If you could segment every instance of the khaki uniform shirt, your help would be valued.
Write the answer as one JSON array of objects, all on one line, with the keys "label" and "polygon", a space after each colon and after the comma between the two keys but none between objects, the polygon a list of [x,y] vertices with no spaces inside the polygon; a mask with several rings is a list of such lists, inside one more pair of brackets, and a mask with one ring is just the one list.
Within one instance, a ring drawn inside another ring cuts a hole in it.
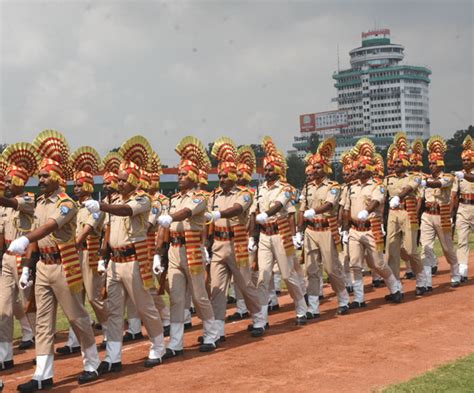
[{"label": "khaki uniform shirt", "polygon": [[8,207],[3,207],[2,220],[3,233],[5,240],[11,241],[30,232],[32,227],[35,208],[34,194],[26,193],[15,197],[18,203],[18,206],[16,210]]},{"label": "khaki uniform shirt", "polygon": [[105,217],[105,213],[103,212],[94,213],[90,213],[88,209],[83,206],[79,208],[77,216],[77,221],[76,236],[79,236],[82,232],[85,225],[89,225],[92,229],[89,233],[89,236],[100,237],[101,233],[104,223]]},{"label": "khaki uniform shirt", "polygon": [[169,210],[169,205],[170,203],[168,198],[164,195],[160,193],[155,193],[151,198],[152,203],[150,212],[148,218],[148,223],[151,225],[148,232],[156,232],[158,228],[157,220],[159,216],[164,214],[168,214]]},{"label": "khaki uniform shirt", "polygon": [[170,228],[171,231],[181,232],[186,231],[202,231],[206,223],[205,214],[207,211],[207,197],[204,193],[197,189],[193,189],[184,194],[178,193],[173,195],[170,202],[170,206],[169,215],[185,208],[191,210],[192,216],[183,221],[177,222],[172,222]]},{"label": "khaki uniform shirt", "polygon": [[315,209],[320,207],[326,203],[332,203],[332,209],[329,211],[322,214],[317,214],[314,219],[321,219],[330,216],[337,216],[339,206],[338,204],[341,194],[341,186],[337,182],[324,178],[319,184],[316,182],[312,182],[308,188],[307,199],[301,205],[301,210]]},{"label": "khaki uniform shirt", "polygon": [[219,227],[229,227],[237,225],[247,225],[247,223],[249,216],[248,212],[252,204],[252,196],[249,190],[245,188],[234,187],[228,194],[224,194],[223,190],[219,188],[216,192],[215,199],[212,195],[209,201],[209,211],[222,211],[230,208],[237,204],[241,205],[243,209],[242,213],[240,215],[229,218],[221,218],[215,222],[215,225]]},{"label": "khaki uniform shirt", "polygon": [[76,218],[78,209],[76,203],[66,194],[62,192],[61,188],[58,188],[53,194],[48,197],[42,195],[38,198],[36,207],[33,227],[38,228],[46,224],[49,219],[54,219],[59,227],[52,233],[38,241],[39,248],[55,247],[57,243],[65,243],[75,240],[76,222]]},{"label": "khaki uniform shirt", "polygon": [[374,179],[369,179],[364,185],[358,180],[351,185],[350,192],[347,198],[344,208],[345,210],[350,211],[351,219],[358,222],[358,213],[363,210],[366,210],[369,204],[373,199],[379,202],[378,207],[374,210],[374,214],[381,217],[383,212],[385,193],[385,187]]},{"label": "khaki uniform shirt", "polygon": [[[452,192],[462,194],[473,194],[474,192],[474,182],[470,182],[465,179],[460,180],[456,177],[455,177],[453,185]],[[474,169],[469,172],[474,175]]]},{"label": "khaki uniform shirt", "polygon": [[272,186],[268,186],[266,180],[259,188],[256,197],[256,204],[254,205],[255,209],[262,213],[267,211],[276,204],[274,203],[279,201],[282,205],[282,208],[273,216],[269,218],[268,223],[275,222],[278,218],[286,218],[289,212],[288,212],[290,201],[292,197],[290,188],[285,186],[279,181],[275,182]]},{"label": "khaki uniform shirt", "polygon": [[121,195],[113,204],[126,204],[132,208],[132,216],[121,217],[123,216],[110,215],[110,224],[111,226],[109,243],[112,248],[124,247],[133,243],[146,240],[147,235],[147,221],[151,207],[151,200],[148,194],[141,192],[135,192],[125,201]]},{"label": "khaki uniform shirt", "polygon": [[410,174],[406,172],[399,176],[395,175],[397,174],[392,174],[386,177],[384,181],[384,185],[387,191],[388,196],[391,198],[395,196],[399,196],[403,189],[407,187],[411,187],[413,191],[408,195],[411,196],[417,197],[419,193],[419,189],[421,182],[422,178],[414,173]]},{"label": "khaki uniform shirt", "polygon": [[445,204],[449,204],[451,199],[451,190],[453,186],[454,180],[454,176],[450,174],[440,173],[439,178],[434,178],[431,174],[426,178],[429,180],[441,180],[443,184],[441,188],[432,188],[426,187],[424,191],[424,197],[426,202],[431,203]]}]

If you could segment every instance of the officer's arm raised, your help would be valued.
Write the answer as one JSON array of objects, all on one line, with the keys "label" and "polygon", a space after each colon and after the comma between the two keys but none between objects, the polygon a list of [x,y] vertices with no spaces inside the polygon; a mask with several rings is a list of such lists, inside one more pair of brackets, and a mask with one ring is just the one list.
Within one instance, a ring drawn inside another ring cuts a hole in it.
[{"label": "officer's arm raised", "polygon": [[9,207],[14,209],[15,211],[18,207],[18,202],[17,198],[10,198],[0,197],[0,206]]},{"label": "officer's arm raised", "polygon": [[241,204],[237,203],[236,202],[233,206],[224,210],[220,210],[221,217],[224,218],[231,218],[240,215],[243,211],[243,207]]},{"label": "officer's arm raised", "polygon": [[117,216],[133,216],[133,210],[131,206],[127,204],[108,204],[101,202],[100,205],[100,210]]}]

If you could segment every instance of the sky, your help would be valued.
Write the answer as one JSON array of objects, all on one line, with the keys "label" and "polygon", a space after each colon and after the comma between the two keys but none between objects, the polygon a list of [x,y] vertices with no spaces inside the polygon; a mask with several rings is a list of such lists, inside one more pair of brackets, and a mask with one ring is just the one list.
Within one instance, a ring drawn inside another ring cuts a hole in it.
[{"label": "sky", "polygon": [[164,164],[174,165],[179,159],[173,148],[185,135],[196,135],[206,145],[221,136],[230,136],[238,144],[260,143],[263,135],[271,135],[281,150],[290,150],[293,139],[299,132],[299,114],[338,109],[331,99],[337,95],[332,75],[336,70],[349,68],[349,51],[361,45],[361,32],[376,28],[390,28],[392,41],[405,46],[405,64],[427,66],[431,69],[430,100],[431,133],[447,137],[473,123],[473,1],[446,1],[262,1],[42,1],[0,0],[0,143],[31,141],[43,128],[57,129],[65,134],[73,151],[81,145],[92,145],[103,155],[137,133],[148,138]]}]

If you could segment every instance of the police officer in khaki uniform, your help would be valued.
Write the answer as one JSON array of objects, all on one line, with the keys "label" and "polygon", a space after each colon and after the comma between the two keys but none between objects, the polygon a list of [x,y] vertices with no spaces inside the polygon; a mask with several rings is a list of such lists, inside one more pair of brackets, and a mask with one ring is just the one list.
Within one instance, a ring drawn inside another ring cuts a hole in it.
[{"label": "police officer in khaki uniform", "polygon": [[[0,195],[0,204],[2,211],[3,243],[7,249],[13,240],[29,232],[32,226],[34,209],[34,194],[24,192],[24,187],[28,180],[37,170],[39,162],[39,158],[34,147],[28,143],[17,143],[7,147],[3,155],[8,166],[5,181],[5,196]],[[2,268],[0,275],[0,371],[13,367],[13,319],[15,306],[22,311],[22,306],[18,300],[20,293],[18,285],[19,276],[22,270],[20,257],[6,251],[3,255],[1,264]],[[24,307],[30,298],[32,289],[30,285],[24,289],[22,298]],[[27,313],[30,323],[34,330],[35,324],[35,313]]]},{"label": "police officer in khaki uniform", "polygon": [[365,257],[370,268],[376,271],[385,281],[390,292],[388,299],[396,303],[400,303],[402,299],[395,277],[383,258],[383,250],[384,242],[382,228],[382,212],[385,195],[385,188],[382,184],[373,179],[374,168],[373,163],[373,155],[375,151],[375,147],[372,141],[366,138],[361,138],[354,148],[358,155],[359,176],[357,182],[351,186],[350,193],[345,204],[345,229],[350,225],[349,236],[349,250],[354,289],[354,299],[349,308],[358,308],[366,306],[364,299],[364,286],[362,274],[362,266]]},{"label": "police officer in khaki uniform", "polygon": [[[18,386],[19,391],[30,392],[51,387],[53,383],[53,350],[57,304],[59,303],[79,339],[82,350],[84,372],[77,378],[80,384],[95,380],[98,376],[99,357],[89,316],[82,302],[82,274],[75,243],[77,207],[73,200],[61,190],[59,183],[63,175],[62,164],[66,162],[68,154],[68,144],[61,133],[51,130],[45,130],[38,135],[33,144],[43,158],[39,170],[39,187],[42,194],[37,201],[33,230],[25,236],[19,237],[10,244],[9,251],[14,254],[21,255],[27,252],[22,264],[26,267],[32,267],[35,262],[33,254],[39,252],[39,261],[36,265],[35,298],[37,307],[36,322],[36,369],[31,381]],[[28,286],[29,276],[29,269],[23,269],[20,286]]]},{"label": "police officer in khaki uniform", "polygon": [[261,290],[261,304],[267,320],[268,316],[268,303],[269,289],[273,266],[276,260],[279,266],[282,277],[295,304],[296,312],[296,325],[306,325],[307,306],[304,297],[304,292],[298,275],[294,267],[295,259],[295,246],[296,240],[295,235],[292,231],[288,217],[288,205],[291,199],[291,189],[282,185],[279,179],[283,169],[283,161],[270,137],[265,137],[263,143],[266,155],[264,160],[265,176],[266,181],[258,188],[256,199],[256,210],[250,217],[250,232],[255,235],[249,239],[249,252],[255,252],[257,233],[260,234],[258,245],[258,257],[259,275],[258,286]]},{"label": "police officer in khaki uniform", "polygon": [[259,299],[258,291],[252,280],[249,264],[249,254],[247,248],[247,231],[248,211],[252,203],[252,196],[248,189],[234,186],[237,179],[237,169],[236,162],[237,150],[234,143],[230,138],[222,137],[213,144],[212,155],[219,161],[218,174],[221,187],[214,191],[214,195],[210,200],[209,209],[210,213],[206,213],[206,218],[213,222],[211,235],[213,240],[211,266],[211,301],[215,315],[218,332],[221,341],[225,334],[226,292],[232,275],[235,283],[253,317],[252,336],[259,337],[264,334],[266,321],[263,314]]},{"label": "police officer in khaki uniform", "polygon": [[[78,250],[80,259],[85,293],[90,304],[102,329],[104,340],[106,342],[106,336],[108,312],[107,305],[103,298],[102,293],[106,278],[97,271],[99,257],[100,237],[105,217],[103,212],[91,214],[84,206],[80,206],[77,216],[76,237],[76,246]],[[83,146],[76,150],[71,157],[71,164],[74,170],[74,177],[75,181],[74,192],[76,196],[81,204],[87,200],[91,200],[94,189],[94,175],[98,174],[101,162],[100,157],[96,150],[89,146]],[[68,341],[65,346],[56,349],[56,353],[66,355],[80,350],[79,344],[73,330],[70,327],[69,332]]]},{"label": "police officer in khaki uniform", "polygon": [[447,146],[443,138],[439,136],[432,136],[427,143],[427,147],[429,154],[429,166],[431,174],[421,181],[424,188],[425,208],[421,218],[421,232],[420,241],[422,249],[422,254],[421,256],[426,276],[427,290],[432,292],[432,271],[433,261],[436,257],[434,253],[434,242],[436,237],[438,237],[445,256],[448,262],[451,266],[451,283],[452,287],[458,287],[460,284],[460,277],[458,260],[454,251],[451,231],[452,227],[451,218],[451,191],[454,180],[454,176],[443,172],[444,162],[444,156]]},{"label": "police officer in khaki uniform", "polygon": [[387,231],[387,251],[388,263],[398,282],[398,286],[403,294],[402,285],[400,281],[400,263],[401,249],[405,250],[406,256],[416,277],[416,296],[422,296],[426,290],[426,280],[420,256],[417,247],[417,237],[418,223],[417,208],[418,202],[417,197],[422,179],[419,175],[407,173],[407,169],[410,164],[408,160],[407,141],[405,133],[398,133],[395,137],[395,148],[393,156],[394,173],[387,176],[384,183],[389,199],[389,209]]},{"label": "police officer in khaki uniform", "polygon": [[463,170],[455,173],[456,177],[452,192],[452,197],[454,198],[455,212],[457,209],[456,222],[456,229],[458,241],[457,258],[459,262],[459,266],[461,282],[466,281],[468,277],[469,247],[469,235],[474,229],[474,143],[470,135],[467,135],[463,143],[463,150],[462,154]]},{"label": "police officer in khaki uniform", "polygon": [[120,371],[122,366],[121,361],[124,306],[126,293],[135,305],[148,333],[151,345],[147,358],[144,363],[144,367],[153,367],[162,363],[162,357],[165,353],[163,330],[161,320],[149,290],[153,285],[153,281],[146,238],[147,226],[147,220],[151,207],[151,199],[145,192],[138,190],[141,167],[146,167],[152,151],[148,141],[143,136],[135,136],[124,142],[119,151],[123,159],[120,165],[118,176],[118,185],[120,196],[113,205],[91,200],[85,201],[84,204],[92,214],[102,211],[110,213],[110,237],[109,242],[112,254],[107,273],[107,282],[109,313],[107,325],[108,331],[106,356],[99,369],[101,373]]},{"label": "police officer in khaki uniform", "polygon": [[[184,316],[187,289],[190,288],[198,316],[203,322],[204,333],[199,350],[203,352],[209,352],[215,350],[219,337],[216,326],[212,306],[207,293],[205,278],[205,260],[202,234],[206,223],[205,216],[207,209],[207,197],[197,188],[199,168],[204,162],[205,150],[203,144],[195,137],[184,137],[175,149],[182,158],[179,167],[178,177],[180,192],[172,196],[170,206],[169,214],[159,216],[158,223],[167,231],[169,227],[170,248],[168,254],[169,259],[168,276],[170,291],[171,315],[170,338],[166,351],[165,359],[183,354]],[[159,270],[160,258],[154,258],[153,270]],[[157,244],[158,249],[162,253],[161,244]]]},{"label": "police officer in khaki uniform", "polygon": [[347,313],[349,309],[349,297],[345,285],[342,266],[339,260],[338,252],[342,250],[337,218],[341,187],[337,182],[329,180],[326,176],[331,172],[330,163],[335,151],[336,143],[335,138],[330,138],[319,144],[317,152],[310,160],[313,170],[313,182],[308,185],[308,192],[300,208],[298,224],[300,231],[297,235],[300,241],[304,240],[302,234],[305,225],[304,244],[305,259],[308,281],[308,297],[309,311],[307,315],[310,319],[320,317],[319,304],[320,284],[322,273],[321,264],[328,274],[331,285],[338,297],[339,308],[338,313],[342,315]]}]

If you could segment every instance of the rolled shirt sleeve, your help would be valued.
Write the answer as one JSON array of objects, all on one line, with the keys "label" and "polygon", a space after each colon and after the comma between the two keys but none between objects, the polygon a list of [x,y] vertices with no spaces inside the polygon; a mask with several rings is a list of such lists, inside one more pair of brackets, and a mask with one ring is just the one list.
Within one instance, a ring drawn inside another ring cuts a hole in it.
[{"label": "rolled shirt sleeve", "polygon": [[70,222],[71,220],[75,219],[77,212],[77,207],[71,201],[65,201],[60,203],[58,207],[50,217],[51,219],[55,220],[58,226],[58,229],[62,228],[66,224]]}]

